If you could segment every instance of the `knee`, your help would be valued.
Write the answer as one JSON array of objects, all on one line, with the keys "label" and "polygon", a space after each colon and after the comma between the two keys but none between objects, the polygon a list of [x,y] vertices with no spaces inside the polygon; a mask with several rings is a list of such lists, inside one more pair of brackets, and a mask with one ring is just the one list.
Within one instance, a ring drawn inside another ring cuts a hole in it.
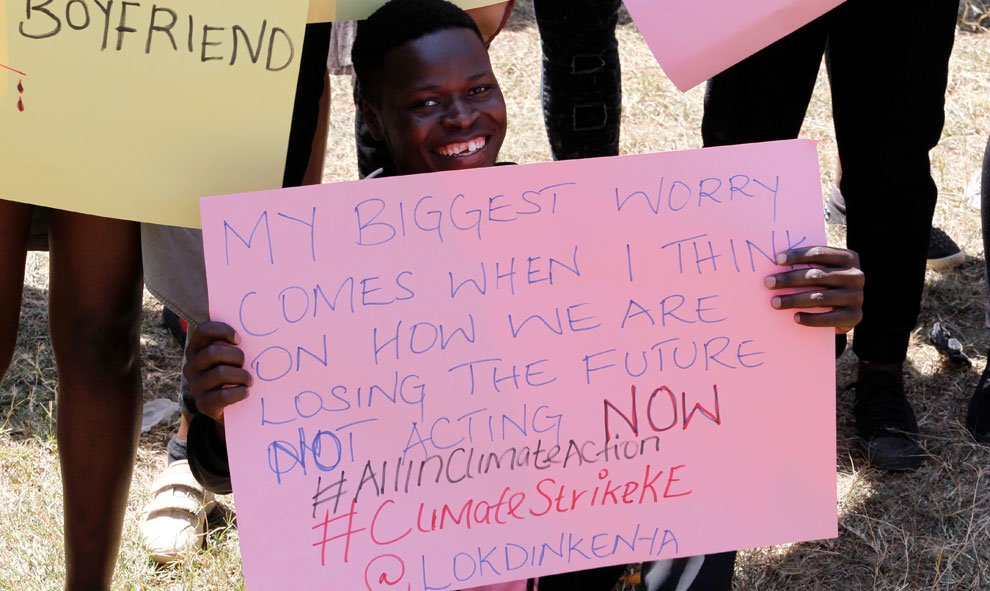
[{"label": "knee", "polygon": [[84,372],[97,372],[109,378],[119,378],[129,375],[139,368],[140,310],[123,313],[111,316],[101,315],[84,316],[66,326],[56,325],[56,321],[53,317],[52,333],[53,341],[59,365],[63,368],[70,368]]}]

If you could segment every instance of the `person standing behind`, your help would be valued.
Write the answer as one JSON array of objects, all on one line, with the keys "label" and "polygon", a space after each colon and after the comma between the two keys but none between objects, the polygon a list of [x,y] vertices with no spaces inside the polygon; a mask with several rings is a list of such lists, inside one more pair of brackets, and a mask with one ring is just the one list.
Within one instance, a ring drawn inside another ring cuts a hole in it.
[{"label": "person standing behind", "polygon": [[843,5],[708,81],[702,130],[705,147],[796,138],[799,134],[824,53],[830,77],[836,138],[843,169],[840,189],[847,205],[848,247],[860,254],[864,274],[870,278],[866,286],[863,322],[857,327],[853,348],[859,359],[853,410],[862,453],[873,467],[897,472],[918,468],[924,460],[916,418],[905,394],[902,372],[910,336],[919,316],[929,238],[937,193],[930,171],[929,151],[938,143],[944,121],[944,97],[959,0],[929,0],[904,4],[893,13],[888,5],[872,0],[847,0]]}]

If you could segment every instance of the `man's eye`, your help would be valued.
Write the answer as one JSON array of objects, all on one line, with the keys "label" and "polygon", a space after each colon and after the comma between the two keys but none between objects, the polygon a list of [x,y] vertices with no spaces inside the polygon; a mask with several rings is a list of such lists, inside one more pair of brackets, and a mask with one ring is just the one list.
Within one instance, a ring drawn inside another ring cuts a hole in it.
[{"label": "man's eye", "polygon": [[416,103],[415,106],[417,108],[432,108],[437,106],[441,103],[435,99],[425,99]]},{"label": "man's eye", "polygon": [[471,96],[483,95],[488,93],[492,91],[493,87],[489,85],[481,85],[483,86],[478,86],[471,89],[468,94]]}]

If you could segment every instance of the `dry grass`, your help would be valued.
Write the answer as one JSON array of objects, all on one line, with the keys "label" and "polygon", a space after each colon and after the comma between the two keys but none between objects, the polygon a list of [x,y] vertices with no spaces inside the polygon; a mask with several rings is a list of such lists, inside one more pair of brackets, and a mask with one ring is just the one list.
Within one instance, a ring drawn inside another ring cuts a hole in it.
[{"label": "dry grass", "polygon": [[[913,474],[893,475],[866,469],[854,449],[849,396],[840,390],[838,454],[840,537],[836,540],[742,552],[737,569],[738,590],[990,590],[990,449],[973,444],[962,424],[966,403],[984,365],[990,337],[984,323],[983,253],[977,212],[966,205],[963,193],[970,176],[976,171],[990,125],[990,35],[959,34],[953,61],[942,144],[932,153],[934,177],[942,192],[935,222],[949,232],[971,257],[965,267],[946,273],[929,273],[920,327],[939,319],[961,339],[977,366],[968,370],[944,365],[938,352],[917,337],[910,350],[908,388],[934,459]],[[55,379],[45,311],[46,257],[37,253],[30,258],[21,328],[15,362],[0,391],[0,589],[24,591],[59,589],[62,583],[61,502],[53,419]],[[172,427],[161,427],[141,439],[115,587],[122,589],[237,589],[242,587],[236,529],[221,525],[209,536],[208,550],[173,568],[157,569],[149,563],[138,544],[137,523],[151,480],[164,464],[164,444]],[[702,90],[681,94],[664,78],[634,27],[625,21],[620,30],[624,80],[623,153],[662,151],[699,147]],[[511,130],[502,156],[506,161],[533,162],[550,158],[539,108],[539,46],[528,1],[523,3],[509,28],[491,51],[510,106]],[[159,323],[160,305],[147,296],[143,332],[146,398],[174,396],[181,356]],[[356,176],[351,138],[353,112],[348,79],[335,77],[332,139],[325,169],[327,180],[351,179]],[[822,76],[803,133],[822,142],[823,188],[830,184],[835,160],[827,85]],[[840,362],[840,383],[849,383],[854,361],[848,353]],[[841,230],[831,229],[831,240],[842,243]]]}]

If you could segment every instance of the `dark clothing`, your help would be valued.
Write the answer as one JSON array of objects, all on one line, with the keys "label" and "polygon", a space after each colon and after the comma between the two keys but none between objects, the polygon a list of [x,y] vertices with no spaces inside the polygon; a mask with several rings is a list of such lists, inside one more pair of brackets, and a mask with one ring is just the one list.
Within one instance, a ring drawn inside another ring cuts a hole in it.
[{"label": "dark clothing", "polygon": [[317,130],[321,98],[325,88],[327,76],[327,59],[332,28],[331,23],[307,24],[300,59],[300,64],[293,110],[283,183],[283,187],[296,187],[302,184],[312,150],[312,142]]},{"label": "dark clothing", "polygon": [[[307,24],[306,29],[296,90],[283,183],[283,187],[301,186],[311,156],[313,140],[316,134],[319,117],[320,101],[326,83],[326,64],[329,48],[331,23]],[[197,413],[195,403],[184,377],[181,389],[184,408],[193,413],[187,440],[187,450],[190,469],[198,481],[207,489],[220,494],[231,494],[231,489],[226,444],[215,437],[213,419]]]},{"label": "dark clothing", "polygon": [[219,494],[231,494],[232,490],[226,442],[218,438],[215,433],[215,422],[205,415],[194,414],[191,421],[187,438],[187,450],[190,469],[197,481],[206,489]]},{"label": "dark clothing", "polygon": [[642,577],[644,589],[650,591],[707,591],[731,590],[736,556],[736,551],[707,555],[644,563]]},{"label": "dark clothing", "polygon": [[958,0],[928,0],[904,5],[892,23],[889,7],[872,0],[851,0],[711,80],[707,89],[702,132],[705,146],[711,146],[797,138],[799,134],[824,54],[831,84],[835,130],[842,171],[840,190],[847,204],[848,248],[859,253],[863,272],[868,278],[865,289],[864,320],[855,330],[854,350],[861,360],[883,363],[903,363],[920,308],[931,223],[937,196],[930,172],[929,151],[938,143],[944,120],[944,102],[949,58],[953,43]]},{"label": "dark clothing", "polygon": [[621,103],[621,72],[615,31],[618,20],[619,0],[535,0],[534,7],[543,49],[543,99],[544,117],[552,153],[555,160],[617,155],[619,150]]}]

